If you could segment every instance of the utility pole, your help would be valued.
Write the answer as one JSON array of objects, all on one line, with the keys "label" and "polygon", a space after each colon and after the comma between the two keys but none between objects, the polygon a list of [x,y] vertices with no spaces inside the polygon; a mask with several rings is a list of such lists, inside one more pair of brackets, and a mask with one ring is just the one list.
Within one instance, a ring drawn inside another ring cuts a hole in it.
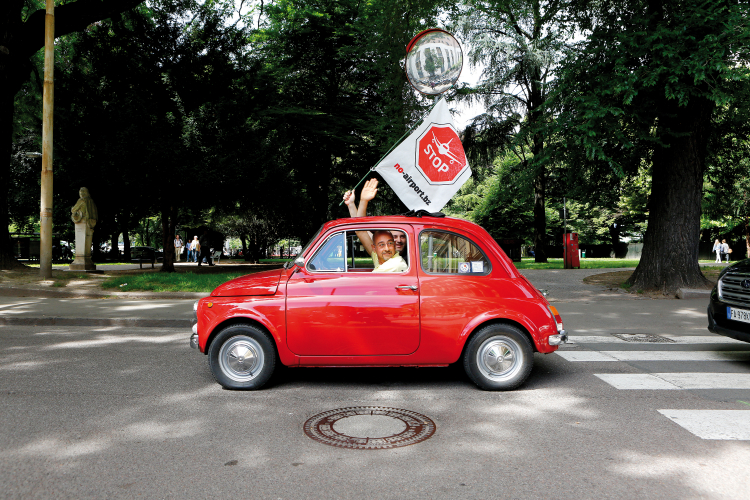
[{"label": "utility pole", "polygon": [[52,279],[52,218],[53,194],[53,114],[54,80],[54,32],[55,28],[54,11],[54,0],[46,0],[45,38],[44,78],[43,91],[43,118],[42,151],[40,243],[40,275],[46,279]]}]

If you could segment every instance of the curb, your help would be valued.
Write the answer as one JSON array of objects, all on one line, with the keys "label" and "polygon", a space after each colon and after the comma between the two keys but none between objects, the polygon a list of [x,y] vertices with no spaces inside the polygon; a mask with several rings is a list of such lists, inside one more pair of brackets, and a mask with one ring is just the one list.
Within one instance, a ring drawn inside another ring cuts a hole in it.
[{"label": "curb", "polygon": [[712,290],[679,288],[676,293],[676,297],[679,299],[690,299],[709,298]]},{"label": "curb", "polygon": [[83,290],[77,291],[45,289],[0,287],[0,296],[13,297],[68,298],[91,299],[118,299],[151,300],[155,299],[166,300],[194,300],[209,296],[211,292],[106,292]]},{"label": "curb", "polygon": [[0,325],[9,326],[111,326],[130,327],[153,328],[178,328],[190,331],[193,321],[181,319],[169,320],[164,319],[158,320],[139,318],[94,318],[40,317],[4,317],[0,316]]}]

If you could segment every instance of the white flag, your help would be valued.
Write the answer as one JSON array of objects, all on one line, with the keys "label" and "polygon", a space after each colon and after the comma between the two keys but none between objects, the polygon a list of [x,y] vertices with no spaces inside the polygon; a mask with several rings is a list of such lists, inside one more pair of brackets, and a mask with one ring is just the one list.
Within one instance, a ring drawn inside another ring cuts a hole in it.
[{"label": "white flag", "polygon": [[442,97],[429,114],[410,136],[399,145],[382,161],[372,169],[378,172],[410,210],[440,211],[451,198],[470,177],[471,173],[462,144],[454,125],[446,101]]}]

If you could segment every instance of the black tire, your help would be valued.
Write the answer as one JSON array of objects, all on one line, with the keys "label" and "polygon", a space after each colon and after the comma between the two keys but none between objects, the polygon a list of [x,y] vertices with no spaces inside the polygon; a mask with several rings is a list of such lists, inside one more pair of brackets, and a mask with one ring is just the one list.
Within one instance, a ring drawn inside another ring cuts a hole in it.
[{"label": "black tire", "polygon": [[275,368],[277,355],[274,343],[266,332],[254,326],[243,324],[230,326],[220,331],[209,347],[209,367],[216,381],[225,388],[230,389],[256,390],[264,386],[272,376]]},{"label": "black tire", "polygon": [[483,328],[473,336],[466,347],[463,358],[464,369],[471,380],[483,390],[511,390],[518,387],[528,378],[533,366],[533,347],[528,337],[517,327],[507,324],[494,324]]}]

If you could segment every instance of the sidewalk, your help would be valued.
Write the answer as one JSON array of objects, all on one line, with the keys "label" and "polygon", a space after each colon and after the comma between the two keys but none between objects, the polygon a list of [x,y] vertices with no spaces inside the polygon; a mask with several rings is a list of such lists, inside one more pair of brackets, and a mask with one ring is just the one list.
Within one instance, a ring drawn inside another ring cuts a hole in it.
[{"label": "sidewalk", "polygon": [[[71,326],[110,326],[191,328],[193,302],[209,293],[147,292],[121,292],[103,291],[90,280],[71,281],[65,288],[54,288],[36,283],[26,285],[5,281],[0,283],[0,325]],[[583,279],[591,275],[628,270],[634,268],[617,268],[613,269],[537,270],[525,269],[520,271],[536,288],[548,290],[547,299],[551,302],[572,302],[653,300],[648,298],[605,286],[584,284]],[[119,270],[125,266],[117,266]]]},{"label": "sidewalk", "polygon": [[191,329],[193,300],[172,300],[160,298],[153,298],[146,300],[57,298],[51,297],[0,297],[0,325],[35,326],[117,326],[140,327],[179,328]]}]

